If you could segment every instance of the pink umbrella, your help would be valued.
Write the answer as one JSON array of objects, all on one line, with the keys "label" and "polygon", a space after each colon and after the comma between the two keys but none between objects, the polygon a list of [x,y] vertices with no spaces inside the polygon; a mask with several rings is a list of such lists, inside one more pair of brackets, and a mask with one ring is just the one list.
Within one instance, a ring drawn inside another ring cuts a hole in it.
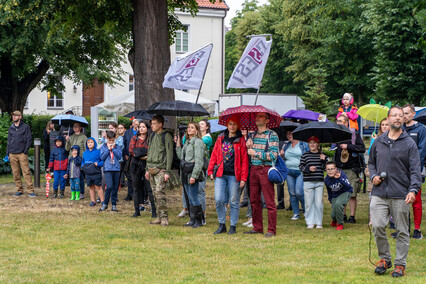
[{"label": "pink umbrella", "polygon": [[232,117],[237,118],[241,126],[241,130],[257,130],[257,127],[255,123],[255,118],[257,113],[265,113],[269,114],[270,118],[267,127],[270,129],[275,128],[280,126],[280,122],[282,121],[282,117],[275,111],[264,107],[265,106],[259,105],[254,106],[248,105],[244,105],[237,107],[229,108],[222,113],[219,118],[219,124],[226,126],[228,120]]}]

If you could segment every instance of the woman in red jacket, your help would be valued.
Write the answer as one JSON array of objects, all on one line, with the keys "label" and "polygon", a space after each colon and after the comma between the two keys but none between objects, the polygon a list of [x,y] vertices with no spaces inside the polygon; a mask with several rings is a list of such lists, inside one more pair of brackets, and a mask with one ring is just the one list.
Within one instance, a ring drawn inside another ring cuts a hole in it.
[{"label": "woman in red jacket", "polygon": [[[225,206],[230,199],[231,226],[228,234],[236,234],[236,226],[239,216],[239,195],[240,188],[243,188],[248,178],[248,159],[246,142],[239,128],[239,121],[235,118],[231,118],[227,123],[227,129],[224,133],[220,134],[216,141],[211,157],[208,169],[208,175],[215,180],[215,197],[217,214],[218,214],[219,227],[214,234],[226,233],[226,211]],[[216,166],[216,176],[212,175]]]}]

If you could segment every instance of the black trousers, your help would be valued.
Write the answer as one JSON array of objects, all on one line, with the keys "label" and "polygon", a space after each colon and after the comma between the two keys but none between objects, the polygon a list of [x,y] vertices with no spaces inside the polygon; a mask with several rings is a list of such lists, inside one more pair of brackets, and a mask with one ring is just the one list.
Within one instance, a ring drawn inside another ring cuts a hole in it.
[{"label": "black trousers", "polygon": [[282,205],[284,208],[284,185],[280,184],[278,184],[277,187],[277,197],[278,205]]},{"label": "black trousers", "polygon": [[139,205],[139,204],[143,204],[145,192],[147,193],[150,200],[152,212],[156,212],[156,208],[152,191],[149,180],[145,180],[145,172],[141,172],[143,173],[139,174],[132,173],[131,176],[133,187],[133,197],[135,212],[136,214],[140,214]]}]

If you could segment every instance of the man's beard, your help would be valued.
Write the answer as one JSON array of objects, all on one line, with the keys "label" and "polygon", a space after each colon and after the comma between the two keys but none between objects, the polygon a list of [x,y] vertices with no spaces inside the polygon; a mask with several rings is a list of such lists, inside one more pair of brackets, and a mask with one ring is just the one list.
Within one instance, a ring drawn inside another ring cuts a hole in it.
[{"label": "man's beard", "polygon": [[398,127],[396,124],[390,124],[391,129],[396,130],[400,130],[402,126],[402,122]]}]

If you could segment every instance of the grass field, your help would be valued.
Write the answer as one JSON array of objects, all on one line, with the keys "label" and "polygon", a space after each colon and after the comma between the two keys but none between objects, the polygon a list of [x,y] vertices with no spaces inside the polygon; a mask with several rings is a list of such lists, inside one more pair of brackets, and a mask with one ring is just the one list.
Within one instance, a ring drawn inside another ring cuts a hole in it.
[{"label": "grass field", "polygon": [[[153,226],[148,224],[151,219],[149,212],[144,212],[142,218],[129,218],[133,213],[133,202],[124,202],[125,190],[119,192],[118,213],[105,212],[99,214],[96,209],[87,207],[89,200],[69,201],[69,188],[66,193],[67,198],[60,200],[47,200],[43,196],[44,189],[37,189],[38,198],[32,199],[26,196],[11,197],[15,190],[12,184],[0,184],[0,212],[1,220],[0,243],[0,282],[37,282],[41,283],[88,282],[102,283],[107,282],[132,283],[141,282],[258,282],[289,282],[293,283],[322,282],[342,283],[387,282],[426,283],[425,240],[411,240],[406,276],[402,279],[392,279],[389,272],[383,276],[376,276],[369,259],[368,198],[366,194],[360,194],[357,220],[357,224],[348,224],[345,230],[339,232],[330,227],[330,206],[324,197],[324,229],[307,230],[303,219],[291,221],[291,211],[278,210],[277,237],[267,239],[260,235],[243,235],[247,228],[240,224],[245,221],[246,208],[242,208],[236,235],[212,235],[218,226],[213,197],[213,182],[207,182],[207,226],[197,229],[181,227],[188,220],[176,218],[180,210],[180,194],[178,190],[168,192],[170,227]],[[376,247],[373,239],[371,259],[374,263],[378,261]],[[395,256],[395,240],[390,239],[391,251]],[[286,206],[289,198],[286,191]]]}]

